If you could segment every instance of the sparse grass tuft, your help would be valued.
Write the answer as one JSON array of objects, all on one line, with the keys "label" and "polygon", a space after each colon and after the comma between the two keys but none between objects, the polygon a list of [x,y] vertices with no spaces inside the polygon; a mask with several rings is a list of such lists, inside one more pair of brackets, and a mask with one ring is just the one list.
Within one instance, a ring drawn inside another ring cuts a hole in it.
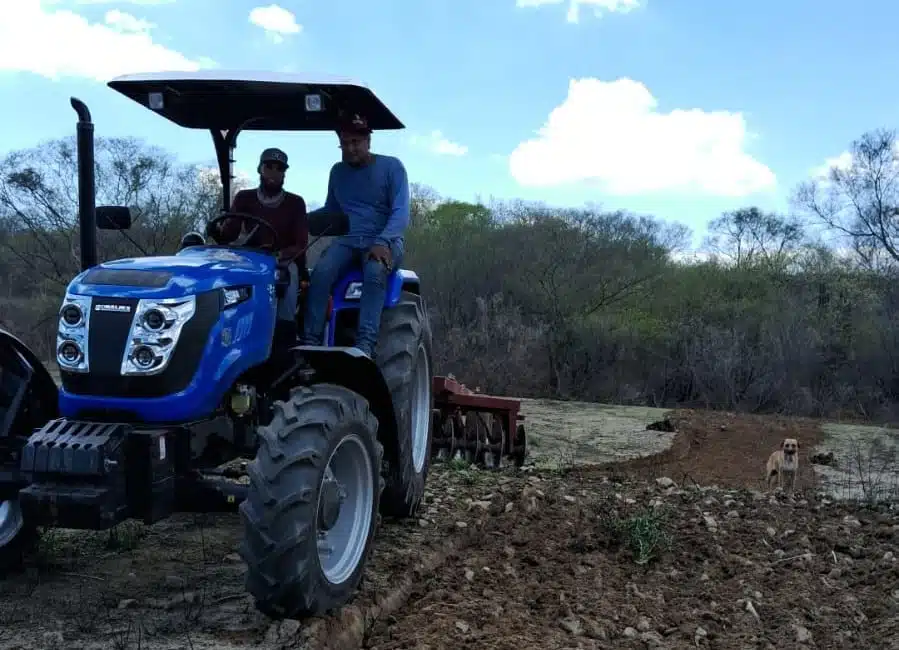
[{"label": "sparse grass tuft", "polygon": [[134,550],[146,533],[145,527],[139,522],[129,520],[109,529],[105,545],[108,550],[118,551],[121,550],[127,551]]},{"label": "sparse grass tuft", "polygon": [[614,510],[610,510],[608,515],[600,518],[601,525],[615,542],[624,546],[630,550],[637,565],[646,565],[657,559],[672,547],[672,539],[668,530],[668,513],[660,508],[644,507],[637,512],[621,518]]}]

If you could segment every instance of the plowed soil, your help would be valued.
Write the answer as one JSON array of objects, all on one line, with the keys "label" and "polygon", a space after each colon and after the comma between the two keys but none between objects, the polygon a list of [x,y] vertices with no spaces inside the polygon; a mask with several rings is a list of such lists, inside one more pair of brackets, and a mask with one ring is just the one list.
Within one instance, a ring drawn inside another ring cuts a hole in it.
[{"label": "plowed soil", "polygon": [[814,422],[678,410],[668,416],[677,429],[673,448],[658,455],[614,465],[525,471],[484,472],[441,465],[433,468],[421,520],[383,522],[363,585],[351,605],[320,619],[274,623],[257,613],[242,588],[242,564],[235,555],[240,531],[237,516],[180,516],[148,529],[130,525],[110,541],[107,535],[51,531],[28,571],[0,582],[0,648],[364,648],[515,648],[899,648],[899,514],[889,506],[856,509],[817,497],[812,472],[805,471],[801,491],[792,498],[760,492],[765,459],[789,430],[807,451],[820,434]]}]

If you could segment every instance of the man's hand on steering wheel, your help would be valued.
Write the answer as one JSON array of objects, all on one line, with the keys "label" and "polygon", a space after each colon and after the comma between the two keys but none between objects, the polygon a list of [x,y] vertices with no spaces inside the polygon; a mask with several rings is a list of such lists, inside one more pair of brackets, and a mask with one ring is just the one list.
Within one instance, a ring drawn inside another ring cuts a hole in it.
[{"label": "man's hand on steering wheel", "polygon": [[255,225],[246,235],[237,237],[231,244],[237,246],[244,246],[256,233],[260,226],[268,229],[272,236],[273,243],[260,245],[259,248],[266,248],[270,250],[279,249],[279,239],[277,231],[265,220],[252,214],[241,212],[222,210],[220,214],[207,222],[207,233],[217,239],[216,234],[220,236],[225,221],[232,219],[238,219],[253,222]]}]

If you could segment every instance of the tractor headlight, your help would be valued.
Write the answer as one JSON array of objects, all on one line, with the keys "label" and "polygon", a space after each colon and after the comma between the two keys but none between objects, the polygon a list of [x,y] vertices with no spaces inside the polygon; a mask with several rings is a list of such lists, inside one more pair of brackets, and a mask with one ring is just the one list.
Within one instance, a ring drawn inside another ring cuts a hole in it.
[{"label": "tractor headlight", "polygon": [[362,294],[362,282],[353,282],[348,285],[344,298],[346,300],[357,300],[361,298]]},{"label": "tractor headlight", "polygon": [[222,289],[223,299],[223,310],[234,306],[249,299],[251,294],[251,288],[248,286],[239,286],[237,287],[228,287]]},{"label": "tractor headlight", "polygon": [[91,297],[67,294],[64,299],[59,311],[59,317],[56,347],[57,364],[63,369],[70,372],[89,373],[88,343],[89,322],[91,309]]},{"label": "tractor headlight", "polygon": [[194,316],[196,309],[196,296],[155,300],[140,299],[132,323],[121,365],[121,374],[125,376],[147,376],[161,373],[168,366],[185,324]]}]

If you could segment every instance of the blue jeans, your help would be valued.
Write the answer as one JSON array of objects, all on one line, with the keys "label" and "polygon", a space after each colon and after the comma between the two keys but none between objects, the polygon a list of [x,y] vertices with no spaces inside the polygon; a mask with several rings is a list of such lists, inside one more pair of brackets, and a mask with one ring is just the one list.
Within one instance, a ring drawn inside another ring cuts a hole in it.
[{"label": "blue jeans", "polygon": [[[381,315],[386,295],[388,271],[381,262],[366,258],[372,242],[355,238],[336,239],[320,256],[311,274],[304,320],[303,345],[323,345],[322,341],[328,300],[335,284],[344,274],[355,266],[361,265],[363,277],[359,319],[355,346],[372,357],[378,339]],[[403,260],[404,242],[401,237],[390,243],[393,270],[400,268]]]}]

